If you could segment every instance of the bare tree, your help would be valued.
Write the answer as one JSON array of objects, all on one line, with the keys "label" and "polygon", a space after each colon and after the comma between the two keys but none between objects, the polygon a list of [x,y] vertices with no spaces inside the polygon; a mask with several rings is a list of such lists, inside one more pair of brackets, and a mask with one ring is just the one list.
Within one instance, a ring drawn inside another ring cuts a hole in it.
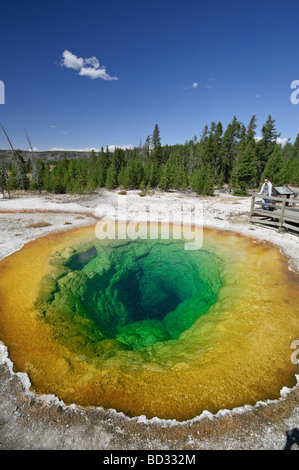
[{"label": "bare tree", "polygon": [[32,172],[32,176],[37,185],[37,187],[40,194],[41,192],[41,182],[35,155],[34,152],[31,142],[27,133],[26,130],[25,131],[31,152],[31,158]]},{"label": "bare tree", "polygon": [[4,190],[4,188],[2,183],[1,174],[0,177],[0,191],[1,191],[4,198],[6,197]]},{"label": "bare tree", "polygon": [[21,185],[21,187],[24,191],[26,188],[26,184],[25,175],[23,171],[22,172],[22,167],[19,155],[18,154],[13,147],[13,146],[10,139],[9,138],[7,133],[4,128],[2,124],[1,125],[2,130],[5,135],[8,142],[12,150],[13,154],[13,162],[15,165],[17,173],[17,178]]},{"label": "bare tree", "polygon": [[9,186],[9,178],[8,174],[4,165],[2,163],[0,171],[0,188],[4,197],[6,197],[5,194],[3,184],[3,180],[5,183],[6,189],[8,197],[9,199],[11,196]]}]

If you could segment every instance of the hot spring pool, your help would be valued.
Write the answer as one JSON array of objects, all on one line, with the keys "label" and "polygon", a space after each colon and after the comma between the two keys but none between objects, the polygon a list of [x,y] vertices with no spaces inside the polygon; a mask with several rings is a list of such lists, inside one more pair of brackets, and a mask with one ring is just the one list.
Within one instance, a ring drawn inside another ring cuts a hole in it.
[{"label": "hot spring pool", "polygon": [[67,404],[113,408],[131,416],[143,415],[182,420],[193,418],[205,410],[212,412],[279,397],[281,388],[295,386],[298,369],[291,361],[291,342],[299,338],[299,276],[288,269],[288,260],[272,245],[233,233],[205,229],[203,247],[198,250],[186,250],[183,241],[176,239],[98,240],[95,235],[95,226],[47,235],[27,244],[20,250],[0,262],[0,338],[6,345],[15,370],[28,374],[34,391],[39,394],[54,394]]}]

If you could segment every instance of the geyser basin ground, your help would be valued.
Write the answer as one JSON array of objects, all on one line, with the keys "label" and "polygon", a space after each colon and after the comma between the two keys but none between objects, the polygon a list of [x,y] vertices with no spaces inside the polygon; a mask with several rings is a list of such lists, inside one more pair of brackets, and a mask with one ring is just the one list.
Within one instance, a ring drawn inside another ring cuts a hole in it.
[{"label": "geyser basin ground", "polygon": [[280,397],[281,387],[294,387],[297,368],[291,361],[291,342],[299,338],[299,312],[298,276],[288,269],[288,260],[273,246],[228,232],[204,231],[204,244],[202,250],[186,251],[182,242],[161,240],[98,241],[93,226],[46,236],[32,242],[0,263],[0,338],[7,346],[16,371],[28,373],[34,390],[39,393],[52,393],[70,404],[101,406],[118,410],[133,416],[144,414],[148,417],[190,419],[207,409],[211,412]]}]

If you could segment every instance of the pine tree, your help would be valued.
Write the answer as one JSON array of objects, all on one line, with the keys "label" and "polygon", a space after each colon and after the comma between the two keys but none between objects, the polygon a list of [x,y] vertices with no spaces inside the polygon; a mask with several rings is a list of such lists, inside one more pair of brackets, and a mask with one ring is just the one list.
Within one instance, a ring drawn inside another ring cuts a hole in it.
[{"label": "pine tree", "polygon": [[87,164],[86,185],[86,189],[89,191],[93,191],[96,189],[97,185],[97,177],[96,170],[97,158],[96,154],[94,150],[92,150],[89,158]]},{"label": "pine tree", "polygon": [[43,185],[43,189],[48,192],[51,192],[52,190],[52,180],[51,175],[50,168],[49,164],[46,163],[44,166],[42,177]]},{"label": "pine tree", "polygon": [[72,158],[69,162],[68,165],[66,179],[66,191],[72,193],[76,192],[75,191],[75,184],[77,177],[77,171],[76,160]]},{"label": "pine tree", "polygon": [[221,172],[218,179],[218,189],[222,189],[224,185],[224,178],[223,171],[221,171]]},{"label": "pine tree", "polygon": [[255,141],[256,131],[257,126],[257,122],[256,115],[253,115],[250,121],[246,131],[246,143]]},{"label": "pine tree", "polygon": [[144,177],[144,172],[142,164],[138,156],[136,154],[128,163],[125,167],[123,167],[118,180],[120,185],[121,185],[128,189],[139,189]]},{"label": "pine tree", "polygon": [[212,166],[208,165],[200,169],[195,170],[191,177],[191,187],[197,194],[202,195],[212,195],[214,191],[214,175],[211,167]]},{"label": "pine tree", "polygon": [[225,182],[228,183],[230,179],[232,171],[236,163],[237,147],[238,142],[239,142],[241,126],[240,122],[237,119],[235,115],[233,120],[227,127],[223,135],[220,152],[221,154],[221,160],[220,173],[223,172]]},{"label": "pine tree", "polygon": [[146,139],[143,147],[142,156],[143,163],[146,163],[148,160],[150,153],[151,138],[149,134]]},{"label": "pine tree", "polygon": [[278,186],[286,183],[285,179],[286,175],[283,175],[282,170],[284,165],[283,158],[283,153],[281,147],[277,145],[273,152],[270,156],[268,161],[265,167],[262,179],[269,178],[272,183]]},{"label": "pine tree", "polygon": [[211,164],[211,168],[215,169],[214,170],[214,173],[215,179],[219,179],[218,178],[221,172],[223,172],[222,167],[221,144],[222,140],[223,128],[221,121],[216,126],[214,134],[212,138],[212,147]]},{"label": "pine tree", "polygon": [[277,138],[280,137],[281,134],[277,132],[275,125],[276,120],[272,119],[272,115],[269,115],[267,120],[265,124],[263,125],[262,130],[262,142],[268,154],[272,152],[274,149]]},{"label": "pine tree", "polygon": [[266,166],[271,154],[275,149],[277,145],[277,138],[281,135],[277,131],[275,125],[275,121],[270,114],[265,124],[263,125],[262,130],[262,139],[258,143],[257,147],[258,153],[257,152],[258,157],[257,161],[258,169],[258,179],[261,178]]},{"label": "pine tree", "polygon": [[168,169],[169,163],[169,159],[161,168],[159,184],[159,186],[163,191],[167,191],[169,189],[170,185],[170,175]]},{"label": "pine tree", "polygon": [[110,164],[110,154],[105,153],[103,147],[102,147],[96,159],[94,171],[96,177],[97,187],[104,187],[105,185],[106,180],[107,176],[107,170]]},{"label": "pine tree", "polygon": [[183,168],[182,164],[179,164],[176,169],[174,177],[174,188],[178,190],[185,190],[187,187],[187,180],[185,172]]},{"label": "pine tree", "polygon": [[257,170],[255,156],[255,151],[253,147],[252,142],[249,142],[246,147],[242,155],[240,156],[238,164],[235,174],[236,178],[236,182],[240,188],[245,192],[250,185],[255,185],[256,181],[257,174]]},{"label": "pine tree", "polygon": [[159,124],[156,124],[153,132],[151,140],[152,150],[151,157],[152,161],[156,167],[160,166],[162,162],[163,152],[161,143],[160,132],[158,125]]},{"label": "pine tree", "polygon": [[188,172],[188,177],[190,177],[192,175],[193,171],[195,168],[195,147],[197,139],[195,135],[194,138],[194,139],[189,142],[189,153]]},{"label": "pine tree", "polygon": [[118,183],[118,177],[116,167],[114,162],[112,162],[109,167],[107,171],[107,175],[105,185],[107,189],[114,189],[117,187]]},{"label": "pine tree", "polygon": [[214,173],[211,167],[211,165],[208,165],[204,170],[204,178],[203,195],[207,195],[209,196],[213,195],[214,191],[214,186],[215,182]]},{"label": "pine tree", "polygon": [[162,146],[161,145],[160,131],[158,125],[159,124],[156,124],[153,131],[152,135],[151,142],[152,145],[154,150],[158,147]]},{"label": "pine tree", "polygon": [[73,188],[73,192],[79,194],[83,193],[87,186],[87,176],[88,170],[87,163],[85,160],[81,159],[77,159],[76,162],[76,172],[77,174],[75,183]]},{"label": "pine tree", "polygon": [[119,148],[115,148],[115,150],[111,158],[115,166],[117,173],[119,173],[119,172],[124,165],[125,163],[125,153],[123,149]]},{"label": "pine tree", "polygon": [[62,161],[58,161],[54,167],[52,171],[52,190],[56,193],[65,193],[67,188],[67,174],[66,172]]},{"label": "pine tree", "polygon": [[174,159],[170,157],[166,162],[161,168],[160,173],[159,186],[162,190],[166,191],[171,188],[175,188],[175,183],[176,165]]}]

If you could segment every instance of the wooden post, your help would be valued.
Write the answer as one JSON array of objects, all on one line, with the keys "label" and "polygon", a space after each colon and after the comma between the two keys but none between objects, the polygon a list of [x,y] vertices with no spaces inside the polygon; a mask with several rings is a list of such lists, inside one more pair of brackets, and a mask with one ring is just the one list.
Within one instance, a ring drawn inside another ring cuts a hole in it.
[{"label": "wooden post", "polygon": [[286,203],[286,198],[284,198],[282,202],[281,211],[279,222],[278,229],[279,232],[283,231],[283,227],[285,211]]},{"label": "wooden post", "polygon": [[250,220],[253,214],[255,201],[255,193],[252,193],[251,201],[250,214]]}]

